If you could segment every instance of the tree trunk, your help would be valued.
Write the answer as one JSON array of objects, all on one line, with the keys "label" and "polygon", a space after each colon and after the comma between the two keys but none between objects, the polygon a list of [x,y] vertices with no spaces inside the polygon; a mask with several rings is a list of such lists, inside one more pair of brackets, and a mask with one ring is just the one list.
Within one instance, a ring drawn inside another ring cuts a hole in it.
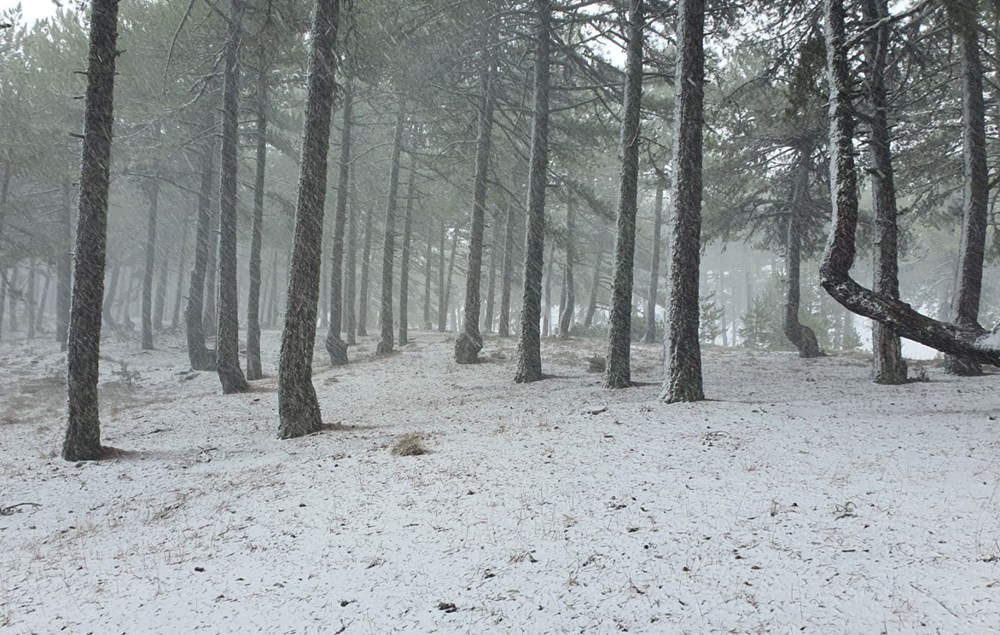
[{"label": "tree trunk", "polygon": [[398,107],[391,158],[384,231],[382,272],[380,322],[380,339],[376,348],[376,354],[383,355],[391,353],[394,345],[393,322],[393,278],[395,223],[403,128],[405,123],[405,106],[401,99]]},{"label": "tree trunk", "polygon": [[175,329],[179,326],[180,310],[183,300],[184,276],[187,255],[186,252],[188,236],[188,224],[187,219],[183,219],[182,236],[180,254],[177,263],[177,281],[175,293],[175,299],[173,307],[173,314],[171,322],[171,329]]},{"label": "tree trunk", "polygon": [[2,336],[3,328],[3,323],[5,314],[7,297],[8,295],[7,270],[3,268],[0,268],[0,336]]},{"label": "tree trunk", "polygon": [[658,176],[656,184],[656,190],[654,206],[654,223],[651,250],[650,278],[649,283],[646,313],[646,320],[643,338],[643,343],[654,343],[656,339],[656,310],[659,287],[659,271],[661,264],[660,254],[663,200],[664,196],[664,186],[662,178]]},{"label": "tree trunk", "polygon": [[487,293],[485,310],[482,318],[483,328],[486,333],[492,333],[494,321],[496,284],[497,262],[497,252],[500,246],[500,224],[497,218],[494,218],[492,226],[489,266],[487,277]]},{"label": "tree trunk", "polygon": [[35,328],[37,332],[44,333],[44,317],[47,306],[52,275],[51,268],[46,262],[45,267],[44,282],[42,286],[42,290],[38,300],[35,318]]},{"label": "tree trunk", "polygon": [[535,32],[534,90],[532,141],[529,174],[529,189],[524,261],[524,283],[520,321],[517,367],[514,379],[516,383],[532,382],[543,379],[540,348],[539,322],[541,307],[541,287],[544,262],[544,244],[545,204],[548,164],[549,91],[552,0],[533,0],[537,21]]},{"label": "tree trunk", "polygon": [[849,273],[856,255],[856,233],[858,218],[858,192],[853,151],[854,124],[850,101],[850,86],[844,30],[845,11],[842,0],[825,0],[826,28],[826,50],[830,88],[830,140],[831,190],[833,205],[833,220],[830,237],[820,268],[820,281],[825,290],[843,306],[853,312],[888,325],[898,334],[945,353],[968,357],[975,361],[1000,366],[1000,349],[991,348],[976,341],[987,333],[979,325],[954,324],[939,322],[921,314],[904,302],[864,288],[851,278]]},{"label": "tree trunk", "polygon": [[508,199],[504,231],[504,242],[501,269],[501,284],[500,305],[498,323],[498,336],[503,337],[510,337],[510,307],[514,262],[515,230],[516,210],[517,206],[513,200]]},{"label": "tree trunk", "polygon": [[547,338],[551,333],[551,316],[552,312],[551,287],[553,273],[555,250],[555,244],[549,246],[549,257],[545,266],[544,283],[544,313],[542,319],[542,335]]},{"label": "tree trunk", "polygon": [[365,236],[362,254],[362,258],[358,305],[357,310],[358,317],[357,332],[357,336],[367,336],[367,323],[369,304],[369,282],[373,216],[372,211],[365,211]]},{"label": "tree trunk", "polygon": [[[978,38],[978,8],[975,0],[956,0],[947,4],[959,43],[960,71],[962,79],[962,132],[964,171],[964,189],[962,235],[959,259],[960,270],[956,293],[952,306],[955,324],[978,329],[989,203],[989,185],[986,149],[985,112],[983,93],[983,68],[980,58]],[[983,374],[980,364],[974,360],[946,355],[945,366],[947,372],[961,376],[975,376]]]},{"label": "tree trunk", "polygon": [[431,300],[432,262],[433,254],[433,243],[434,237],[431,231],[432,224],[428,223],[427,242],[424,271],[425,275],[424,286],[424,294],[423,313],[424,329],[430,331],[433,327],[431,317],[431,308],[430,304]]},{"label": "tree trunk", "polygon": [[800,357],[813,358],[822,356],[815,333],[808,327],[800,323],[799,318],[801,291],[801,230],[802,216],[809,198],[809,175],[808,170],[809,150],[801,147],[798,151],[798,163],[796,167],[787,223],[786,280],[786,297],[783,316],[783,330],[786,337],[798,350]]},{"label": "tree trunk", "polygon": [[[891,156],[891,137],[887,117],[888,102],[885,84],[885,66],[891,35],[890,25],[879,21],[888,18],[888,0],[865,0],[863,6],[865,22],[879,27],[873,29],[866,40],[865,51],[866,92],[871,112],[869,143],[869,154],[872,167],[872,195],[876,228],[875,274],[872,291],[895,299],[899,299],[896,196]],[[880,322],[872,322],[873,364],[872,375],[875,383],[893,385],[904,384],[907,380],[907,366],[902,356],[900,337]]]},{"label": "tree trunk", "polygon": [[298,437],[318,431],[322,425],[320,409],[312,381],[312,363],[315,339],[323,237],[323,221],[326,193],[329,141],[335,79],[339,0],[316,0],[313,18],[305,126],[303,138],[293,246],[278,375],[279,439]]},{"label": "tree trunk", "polygon": [[564,274],[563,294],[564,298],[560,311],[559,334],[559,339],[567,339],[571,333],[575,308],[574,268],[575,250],[574,244],[575,232],[575,200],[570,196],[567,201],[566,259]]},{"label": "tree trunk", "polygon": [[673,178],[671,201],[673,224],[669,278],[670,296],[665,338],[665,376],[661,399],[669,403],[704,400],[699,335],[699,273],[701,241],[703,89],[704,81],[704,52],[703,48],[705,8],[703,0],[678,0],[677,35],[678,51],[675,75],[677,88],[674,115]]},{"label": "tree trunk", "polygon": [[[112,314],[112,309],[119,284],[119,280],[121,265],[117,262],[112,268],[109,281],[107,287],[107,294],[103,301],[102,312],[102,317],[103,323],[113,330],[117,329],[118,325]],[[16,330],[15,320],[13,314],[13,309],[16,302],[12,296],[11,305],[11,329]],[[13,270],[11,284],[12,290],[16,288],[15,283],[17,270],[15,266]]]},{"label": "tree trunk", "polygon": [[99,374],[100,340],[106,244],[109,176],[113,122],[113,93],[115,72],[118,0],[92,0],[88,71],[77,235],[67,357],[68,424],[61,455],[67,461],[98,460],[105,454],[101,445],[97,387]]},{"label": "tree trunk", "polygon": [[211,203],[214,174],[214,151],[206,145],[202,150],[201,161],[201,181],[198,199],[196,238],[194,261],[189,280],[188,300],[185,312],[185,321],[189,361],[193,370],[211,371],[215,369],[215,353],[207,348],[205,341],[204,314],[205,285],[210,253],[213,246],[213,240]]},{"label": "tree trunk", "polygon": [[604,251],[599,251],[596,257],[594,266],[589,299],[583,322],[583,327],[588,330],[592,327],[598,303],[598,295],[600,290],[601,272],[603,261]]},{"label": "tree trunk", "polygon": [[26,289],[22,297],[25,305],[25,321],[27,325],[27,339],[34,339],[36,335],[36,288],[37,264],[35,258],[28,258],[28,276]]},{"label": "tree trunk", "polygon": [[224,57],[225,64],[223,98],[223,127],[221,144],[218,269],[216,366],[224,394],[247,392],[250,388],[240,366],[239,351],[238,297],[237,280],[237,181],[239,129],[238,122],[239,71],[237,58],[244,7],[243,0],[230,0],[229,21]]},{"label": "tree trunk", "polygon": [[[447,275],[444,287],[444,293],[443,306],[445,311],[443,322],[444,328],[440,330],[447,330],[447,310],[450,305],[450,297],[453,284],[452,284],[457,252],[458,238],[459,236],[457,228],[453,232],[452,236],[451,249],[448,264]],[[453,322],[456,332],[459,327],[458,319],[454,316]]]},{"label": "tree trunk", "polygon": [[257,380],[263,378],[260,345],[261,330],[260,323],[260,299],[264,201],[267,160],[267,140],[268,118],[267,113],[269,94],[268,76],[270,71],[266,49],[266,45],[261,42],[258,57],[259,66],[256,89],[256,129],[255,142],[256,148],[253,211],[251,226],[251,241],[249,257],[249,275],[247,313],[247,380]]},{"label": "tree trunk", "polygon": [[630,0],[624,111],[620,142],[621,164],[617,221],[617,234],[615,251],[605,385],[609,388],[624,388],[631,385],[630,364],[632,301],[637,203],[637,188],[639,164],[640,116],[642,85],[644,11],[643,0]]},{"label": "tree trunk", "polygon": [[356,345],[357,326],[356,321],[356,291],[355,286],[357,259],[357,231],[358,213],[356,197],[354,193],[354,184],[352,180],[349,213],[349,223],[347,247],[347,260],[345,278],[345,294],[344,319],[346,323],[346,341],[348,346]]},{"label": "tree trunk", "polygon": [[156,289],[154,295],[154,301],[152,321],[154,331],[162,331],[166,300],[167,290],[167,284],[169,273],[169,253],[165,248],[160,257],[159,271],[157,276]]},{"label": "tree trunk", "polygon": [[325,344],[332,366],[341,366],[348,363],[347,344],[341,337],[341,330],[343,315],[343,300],[342,296],[344,252],[344,238],[346,226],[350,171],[353,96],[349,79],[344,92],[342,124],[336,206],[331,254],[329,302],[330,319]]},{"label": "tree trunk", "polygon": [[158,215],[159,181],[153,178],[148,194],[150,203],[147,230],[147,240],[145,252],[145,264],[143,272],[141,317],[142,341],[142,350],[150,350],[154,349],[152,316],[153,304],[153,287],[156,258],[157,226]]},{"label": "tree trunk", "polygon": [[484,344],[479,330],[480,314],[480,292],[485,221],[485,209],[492,142],[492,133],[495,102],[495,67],[492,59],[488,57],[480,74],[480,93],[479,124],[473,194],[473,203],[464,308],[463,330],[456,339],[455,358],[458,364],[470,364],[479,362],[478,354]]},{"label": "tree trunk", "polygon": [[[62,203],[60,223],[60,233],[61,249],[58,257],[57,272],[56,311],[56,340],[60,345],[60,351],[66,351],[68,343],[68,336],[72,282],[72,261],[73,255],[72,232],[72,200],[70,179],[66,177],[62,184]],[[2,318],[3,304],[0,300],[0,318]]]},{"label": "tree trunk", "polygon": [[408,304],[410,257],[412,226],[412,216],[415,193],[415,181],[416,169],[415,162],[411,156],[404,221],[403,240],[401,250],[400,277],[399,324],[399,335],[398,340],[400,347],[408,344]]},{"label": "tree trunk", "polygon": [[443,220],[441,222],[441,228],[439,252],[439,261],[438,276],[439,280],[438,289],[438,331],[444,333],[447,328],[447,291],[445,287],[445,249],[447,229]]}]

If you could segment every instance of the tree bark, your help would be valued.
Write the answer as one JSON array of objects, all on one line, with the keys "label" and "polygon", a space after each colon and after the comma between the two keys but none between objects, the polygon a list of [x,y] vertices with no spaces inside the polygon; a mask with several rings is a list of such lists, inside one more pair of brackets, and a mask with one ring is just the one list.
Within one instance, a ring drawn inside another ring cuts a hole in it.
[{"label": "tree bark", "polygon": [[180,310],[183,300],[184,274],[187,254],[186,252],[188,236],[188,223],[186,218],[182,223],[182,236],[180,254],[177,263],[177,282],[175,292],[175,299],[173,307],[173,314],[171,322],[171,328],[176,330],[179,325]]},{"label": "tree bark", "polygon": [[412,217],[415,192],[415,183],[416,169],[415,162],[411,156],[407,190],[407,199],[404,216],[404,225],[401,251],[400,274],[399,327],[399,335],[398,340],[400,347],[408,344],[408,303],[410,268],[410,257],[412,229]]},{"label": "tree bark", "polygon": [[393,279],[395,228],[395,223],[403,130],[405,122],[405,104],[400,99],[396,120],[391,159],[384,229],[380,319],[380,339],[376,348],[376,354],[383,355],[391,353],[394,345],[393,322]]},{"label": "tree bark", "polygon": [[211,211],[214,174],[214,150],[207,145],[202,149],[201,162],[201,181],[198,199],[196,237],[194,260],[189,280],[188,298],[185,314],[186,333],[189,361],[193,370],[211,371],[215,370],[215,352],[207,348],[205,340],[204,313],[205,285],[210,253],[213,246],[212,215]]},{"label": "tree bark", "polygon": [[324,209],[326,194],[329,141],[337,59],[336,52],[339,0],[316,0],[313,17],[305,126],[303,138],[293,246],[278,375],[279,438],[286,439],[310,434],[319,430],[322,425],[320,409],[312,381],[312,363],[315,339],[322,253]]},{"label": "tree bark", "polygon": [[159,270],[157,276],[156,289],[154,293],[154,301],[152,321],[154,331],[162,331],[165,308],[167,289],[167,282],[169,274],[169,253],[165,248],[160,255],[160,261]]},{"label": "tree bark", "polygon": [[559,319],[559,339],[566,339],[571,335],[575,310],[575,292],[574,271],[575,249],[574,245],[575,231],[575,200],[570,196],[567,201],[566,250],[566,263],[564,271],[563,298]]},{"label": "tree bark", "polygon": [[251,241],[249,257],[249,275],[247,313],[247,380],[257,380],[263,378],[260,345],[261,332],[260,321],[260,301],[263,222],[266,170],[267,166],[267,146],[269,83],[269,63],[266,50],[266,45],[262,42],[259,49],[258,60],[259,65],[256,89],[255,172],[253,210],[251,225]]},{"label": "tree bark", "polygon": [[660,398],[668,403],[704,400],[699,335],[699,273],[701,242],[703,92],[704,78],[704,27],[705,9],[703,0],[678,0],[677,34],[678,50],[675,75],[676,83],[674,122],[672,205],[673,232],[669,278],[670,297],[665,339],[665,378]]},{"label": "tree bark", "polygon": [[362,259],[359,292],[359,297],[357,311],[358,315],[357,336],[367,336],[367,323],[369,304],[369,282],[373,216],[372,211],[365,211],[365,235],[362,253]]},{"label": "tree bark", "polygon": [[445,249],[447,230],[444,220],[441,220],[441,227],[439,253],[438,284],[438,331],[444,333],[447,328],[447,291],[445,285]]},{"label": "tree bark", "polygon": [[[56,313],[56,340],[60,345],[60,351],[66,351],[68,344],[68,335],[70,312],[72,281],[72,262],[73,254],[72,231],[72,200],[70,179],[67,175],[62,184],[62,203],[60,223],[60,241],[61,249],[58,257],[57,272]],[[2,318],[3,304],[0,300],[0,318]]]},{"label": "tree bark", "polygon": [[[888,102],[885,84],[885,67],[891,34],[890,24],[881,21],[889,17],[888,0],[865,0],[863,7],[866,24],[879,25],[870,32],[865,45],[865,87],[871,113],[869,143],[869,154],[872,167],[872,194],[876,228],[875,276],[872,291],[895,299],[899,299],[896,195],[892,164],[891,139],[887,116]],[[872,322],[873,362],[872,376],[875,383],[891,385],[905,384],[907,380],[907,366],[902,356],[900,337],[886,326],[878,322]]]},{"label": "tree bark", "polygon": [[35,330],[39,333],[44,333],[44,321],[45,311],[47,307],[51,280],[52,276],[51,268],[49,264],[45,262],[45,268],[44,281],[37,305],[35,317]]},{"label": "tree bark", "polygon": [[[119,327],[113,316],[112,311],[118,288],[121,265],[117,261],[112,268],[109,281],[107,287],[107,294],[103,301],[102,312],[102,320],[110,329],[115,330]],[[13,312],[15,301],[12,296],[11,305],[11,329],[16,331],[16,325]],[[12,276],[11,284],[12,290],[16,289],[15,283],[17,270],[15,265]]]},{"label": "tree bark", "polygon": [[156,259],[157,227],[158,217],[159,181],[154,178],[150,184],[148,194],[150,203],[147,230],[147,239],[145,251],[145,264],[143,272],[141,317],[142,342],[141,346],[143,350],[150,350],[154,349],[152,312],[153,308],[153,287]]},{"label": "tree bark", "polygon": [[497,252],[500,247],[500,224],[497,218],[494,218],[492,225],[489,266],[488,264],[486,303],[482,319],[483,329],[486,333],[493,333],[495,306],[496,283],[497,263]]},{"label": "tree bark", "polygon": [[656,310],[659,287],[659,271],[661,264],[660,252],[661,242],[660,238],[662,223],[662,215],[664,192],[664,186],[662,178],[657,176],[654,206],[654,223],[651,250],[650,274],[643,340],[644,343],[654,343],[656,339]]},{"label": "tree bark", "polygon": [[[450,255],[448,260],[447,277],[443,286],[444,292],[443,303],[444,311],[441,331],[447,330],[447,311],[450,306],[450,297],[453,285],[453,277],[457,253],[457,248],[459,235],[456,227],[452,232],[452,237]],[[457,316],[454,316],[453,321],[456,331],[460,328]]]},{"label": "tree bark", "polygon": [[480,73],[480,91],[479,124],[473,194],[473,203],[464,308],[463,329],[456,339],[455,358],[458,364],[470,364],[479,362],[478,354],[484,344],[479,330],[480,314],[480,292],[485,221],[485,209],[492,142],[492,133],[495,102],[495,66],[492,58],[488,56]]},{"label": "tree bark", "polygon": [[856,255],[856,233],[858,218],[858,192],[853,151],[854,124],[850,101],[850,85],[844,29],[845,12],[842,0],[825,0],[826,44],[830,98],[830,140],[831,190],[833,205],[833,220],[830,237],[820,268],[820,281],[825,290],[844,307],[853,312],[888,325],[898,334],[945,353],[967,357],[975,361],[1000,366],[1000,349],[990,348],[976,341],[987,332],[977,325],[953,324],[937,321],[921,314],[904,302],[864,288],[851,278],[849,273]]},{"label": "tree bark", "polygon": [[35,258],[28,258],[28,272],[27,285],[22,297],[25,307],[25,320],[27,327],[27,339],[34,339],[36,335],[36,288],[37,264]]},{"label": "tree bark", "polygon": [[356,196],[354,194],[354,181],[352,181],[349,211],[349,222],[347,248],[347,260],[345,278],[345,284],[344,319],[346,323],[346,341],[348,346],[356,345],[357,326],[356,321],[356,296],[355,283],[357,259],[357,247],[356,243],[358,215]]},{"label": "tree bark", "polygon": [[243,0],[230,0],[229,21],[224,55],[223,126],[221,146],[218,267],[216,367],[224,395],[249,391],[250,387],[240,366],[239,353],[238,295],[237,282],[237,180],[239,131],[238,126],[238,107],[239,85],[238,52],[242,32]]},{"label": "tree bark", "polygon": [[801,358],[814,358],[822,356],[815,333],[808,327],[800,323],[799,318],[801,291],[801,230],[802,216],[809,198],[809,175],[808,171],[809,151],[805,148],[799,148],[790,203],[788,211],[786,257],[786,297],[783,315],[783,333],[798,351]]},{"label": "tree bark", "polygon": [[4,268],[0,268],[0,340],[2,340],[3,324],[6,307],[6,302],[8,295],[7,270]]},{"label": "tree bark", "polygon": [[343,321],[343,283],[344,237],[346,228],[349,185],[351,174],[350,167],[353,97],[350,80],[347,81],[344,96],[336,205],[331,254],[329,303],[330,318],[328,331],[325,342],[325,346],[333,366],[341,366],[348,363],[347,344],[341,337],[341,329]]},{"label": "tree bark", "polygon": [[113,95],[115,72],[118,0],[92,0],[87,89],[86,98],[77,237],[67,357],[68,425],[61,455],[67,461],[98,460],[105,454],[101,444],[98,402],[99,351],[106,247],[108,196],[113,122]]},{"label": "tree bark", "polygon": [[637,203],[637,190],[639,163],[640,115],[642,88],[644,0],[630,0],[624,109],[620,142],[621,164],[617,221],[617,235],[614,259],[611,308],[605,384],[607,388],[624,388],[631,385],[630,366],[632,299]]},{"label": "tree bark", "polygon": [[544,312],[542,318],[542,335],[547,338],[551,333],[551,315],[552,311],[551,288],[553,273],[555,250],[555,244],[549,246],[549,257],[546,262],[545,266],[544,283]]},{"label": "tree bark", "polygon": [[427,242],[424,271],[425,275],[424,284],[424,294],[423,313],[424,329],[430,331],[433,327],[431,316],[431,288],[432,272],[433,244],[434,236],[431,230],[432,224],[428,222],[427,229]]},{"label": "tree bark", "polygon": [[[952,306],[955,324],[978,329],[989,203],[989,181],[986,150],[985,111],[983,92],[983,66],[980,58],[978,38],[978,8],[976,0],[955,0],[946,4],[958,36],[960,67],[962,82],[962,132],[964,175],[964,188],[962,234],[959,258],[960,270],[956,293]],[[978,361],[946,355],[945,366],[947,372],[961,376],[975,376],[983,374]]]},{"label": "tree bark", "polygon": [[600,290],[601,272],[603,261],[604,251],[599,251],[596,257],[594,266],[589,299],[583,322],[583,327],[588,330],[592,327],[598,303],[598,295]]},{"label": "tree bark", "polygon": [[503,337],[510,337],[510,306],[512,287],[514,263],[515,232],[516,210],[517,206],[513,200],[508,199],[506,205],[507,209],[504,230],[504,242],[501,269],[501,283],[500,304],[498,322],[498,336]]}]

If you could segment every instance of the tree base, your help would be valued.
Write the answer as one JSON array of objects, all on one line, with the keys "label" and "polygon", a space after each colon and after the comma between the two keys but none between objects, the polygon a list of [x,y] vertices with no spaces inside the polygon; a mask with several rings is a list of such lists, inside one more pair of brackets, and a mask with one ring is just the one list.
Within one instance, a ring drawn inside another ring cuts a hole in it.
[{"label": "tree base", "polygon": [[455,352],[455,359],[458,364],[474,364],[479,362],[478,353],[482,350],[483,346],[482,340],[464,330],[456,339]]},{"label": "tree base", "polygon": [[347,365],[349,360],[347,352],[348,348],[348,344],[336,336],[328,336],[325,341],[325,347],[330,357],[331,365],[335,367]]},{"label": "tree base", "polygon": [[381,356],[388,355],[394,352],[393,343],[385,340],[380,340],[376,348],[376,355]]},{"label": "tree base", "polygon": [[250,392],[251,388],[241,370],[237,369],[229,369],[219,368],[218,372],[224,395]]},{"label": "tree base", "polygon": [[981,366],[978,362],[962,357],[951,355],[945,355],[945,372],[952,375],[963,377],[974,377],[983,375],[983,371]]}]

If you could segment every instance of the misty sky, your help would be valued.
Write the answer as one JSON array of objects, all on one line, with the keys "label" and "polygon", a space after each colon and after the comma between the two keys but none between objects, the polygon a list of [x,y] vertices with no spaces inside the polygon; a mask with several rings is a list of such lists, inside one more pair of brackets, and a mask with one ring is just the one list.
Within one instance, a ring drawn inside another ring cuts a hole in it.
[{"label": "misty sky", "polygon": [[[8,9],[12,8],[19,4],[21,5],[24,18],[28,21],[33,21],[54,14],[57,5],[51,0],[0,0],[0,12],[4,12]],[[75,5],[75,0],[60,0],[61,6],[71,7]]]}]

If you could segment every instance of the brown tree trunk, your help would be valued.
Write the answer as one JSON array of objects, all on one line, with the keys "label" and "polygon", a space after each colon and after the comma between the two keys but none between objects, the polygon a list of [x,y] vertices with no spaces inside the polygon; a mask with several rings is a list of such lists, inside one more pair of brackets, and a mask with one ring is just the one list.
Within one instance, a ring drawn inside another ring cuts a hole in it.
[{"label": "brown tree trunk", "polygon": [[668,403],[704,400],[699,335],[699,275],[701,240],[703,92],[704,80],[704,27],[705,9],[703,0],[678,0],[677,33],[678,50],[675,75],[677,88],[674,115],[673,176],[671,201],[673,224],[669,278],[669,307],[665,338],[665,377],[660,398]]},{"label": "brown tree trunk", "polygon": [[642,88],[644,0],[630,0],[624,111],[620,142],[621,164],[617,221],[617,235],[615,251],[605,386],[609,388],[624,388],[631,385],[630,368],[631,325],[639,160],[640,118]]},{"label": "brown tree trunk", "polygon": [[349,183],[351,176],[350,167],[353,97],[350,80],[348,80],[344,93],[337,193],[331,254],[329,303],[330,320],[325,342],[325,346],[333,366],[341,366],[348,363],[347,344],[341,337],[341,329],[343,317],[343,292],[344,235],[346,230]]},{"label": "brown tree trunk", "polygon": [[293,246],[278,375],[279,439],[298,437],[318,431],[322,425],[320,409],[312,381],[312,363],[315,339],[322,253],[324,208],[326,193],[328,151],[335,80],[339,0],[316,0],[313,18],[305,125],[303,138]]},{"label": "brown tree trunk", "polygon": [[495,67],[492,59],[488,57],[480,74],[480,95],[479,124],[473,194],[473,203],[464,308],[463,330],[456,339],[455,358],[458,364],[470,364],[478,362],[478,354],[484,344],[479,330],[480,314],[480,292],[485,221],[485,209],[492,138],[493,119],[495,102]]},{"label": "brown tree trunk", "polygon": [[101,444],[98,402],[99,351],[106,247],[108,197],[113,121],[113,95],[115,72],[118,0],[92,0],[88,71],[77,235],[67,357],[68,424],[61,455],[67,461],[98,460],[105,454]]},{"label": "brown tree trunk", "polygon": [[237,280],[237,182],[239,129],[238,122],[239,71],[238,66],[238,52],[244,8],[243,0],[230,0],[229,21],[224,57],[223,124],[221,148],[218,265],[216,367],[224,395],[249,391],[250,387],[240,366],[239,351],[238,297]]},{"label": "brown tree trunk", "polygon": [[393,277],[396,211],[403,129],[405,122],[405,105],[401,99],[398,107],[391,159],[384,230],[381,295],[380,322],[380,339],[376,348],[376,354],[383,355],[391,353],[394,345],[393,320]]}]

